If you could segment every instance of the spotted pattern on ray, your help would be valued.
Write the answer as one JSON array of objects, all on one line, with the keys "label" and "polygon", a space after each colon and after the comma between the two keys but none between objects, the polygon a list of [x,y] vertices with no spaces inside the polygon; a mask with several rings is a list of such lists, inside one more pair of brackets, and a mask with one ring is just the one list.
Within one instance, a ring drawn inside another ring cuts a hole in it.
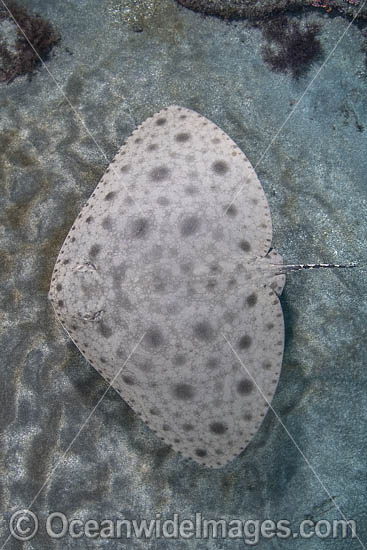
[{"label": "spotted pattern on ray", "polygon": [[[115,157],[69,232],[58,257],[51,282],[50,297],[58,318],[85,357],[163,441],[185,456],[209,467],[219,468],[241,453],[260,426],[276,388],[282,361],[284,336],[283,317],[278,297],[284,287],[284,275],[276,275],[268,269],[269,263],[282,265],[282,259],[271,247],[272,230],[269,208],[261,185],[248,159],[232,140],[216,125],[196,112],[172,105],[144,122],[131,135]],[[144,334],[142,342],[126,363],[130,353]],[[226,342],[224,336],[231,342],[243,366]]]}]

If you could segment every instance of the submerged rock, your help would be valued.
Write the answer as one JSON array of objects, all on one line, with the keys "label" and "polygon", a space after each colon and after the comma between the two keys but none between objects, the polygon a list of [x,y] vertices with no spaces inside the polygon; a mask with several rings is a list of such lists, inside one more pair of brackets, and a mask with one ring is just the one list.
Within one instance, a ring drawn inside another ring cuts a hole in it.
[{"label": "submerged rock", "polygon": [[[335,9],[346,15],[354,16],[359,8],[360,0],[326,0],[322,2],[315,0],[176,0],[185,7],[209,15],[215,15],[226,18],[255,18],[287,11],[292,11],[303,8],[306,6],[321,8],[329,12]],[[357,17],[363,18],[367,18],[367,7],[364,5]]]}]

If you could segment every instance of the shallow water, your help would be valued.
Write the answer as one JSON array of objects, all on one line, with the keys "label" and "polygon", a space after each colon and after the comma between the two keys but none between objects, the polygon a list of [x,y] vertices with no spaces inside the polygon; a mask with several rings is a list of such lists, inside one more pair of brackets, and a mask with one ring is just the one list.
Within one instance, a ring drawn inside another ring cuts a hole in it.
[{"label": "shallow water", "polygon": [[[2,542],[9,535],[8,521],[13,511],[30,507],[39,517],[40,531],[26,548],[105,548],[112,539],[63,537],[52,542],[44,527],[49,512],[59,511],[71,519],[155,519],[157,513],[170,520],[175,512],[183,519],[195,520],[195,512],[207,519],[289,520],[296,531],[304,518],[331,520],[342,517],[330,499],[331,495],[347,518],[356,520],[358,537],[366,544],[366,336],[365,276],[366,238],[366,63],[361,29],[340,16],[325,16],[323,11],[304,12],[301,19],[320,23],[323,54],[298,81],[287,74],[272,72],[263,60],[262,48],[265,43],[261,30],[241,21],[229,23],[191,12],[170,1],[137,3],[114,0],[53,2],[29,0],[23,4],[50,20],[63,36],[46,65],[30,80],[23,76],[1,86],[1,224],[2,326],[1,336],[2,396]],[[272,405],[287,431],[271,411],[246,451],[222,470],[211,471],[185,460],[161,443],[112,389],[106,395],[72,445],[68,448],[108,386],[78,353],[56,321],[47,297],[52,268],[66,234],[118,148],[138,123],[171,103],[193,108],[215,122],[235,140],[252,162],[268,197],[273,219],[273,245],[288,262],[357,262],[361,266],[355,270],[313,271],[289,275],[281,300],[286,321],[286,346],[280,382]],[[143,541],[113,538],[112,547],[221,549],[244,545],[242,540],[196,537],[173,540],[163,537]],[[315,536],[308,540],[292,539],[292,548],[361,548],[358,539],[324,539]],[[291,544],[289,540],[261,537],[256,548],[281,548]],[[5,548],[18,548],[20,543],[11,538]],[[331,57],[326,58],[347,30]]]}]

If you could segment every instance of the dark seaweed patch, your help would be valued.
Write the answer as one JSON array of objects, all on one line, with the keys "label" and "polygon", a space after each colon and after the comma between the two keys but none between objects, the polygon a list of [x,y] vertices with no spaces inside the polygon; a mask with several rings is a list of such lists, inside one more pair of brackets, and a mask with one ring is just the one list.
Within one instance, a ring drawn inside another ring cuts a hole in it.
[{"label": "dark seaweed patch", "polygon": [[[0,79],[9,83],[18,76],[26,74],[32,75],[40,62],[37,52],[44,61],[52,49],[60,40],[60,34],[56,32],[51,23],[41,17],[30,15],[25,8],[11,0],[7,2],[8,11],[5,6],[0,4],[0,22],[7,19],[13,23],[15,23],[9,13],[9,10],[20,27],[13,28],[16,34],[15,51],[9,50],[5,42],[0,43],[0,58],[1,64],[0,68],[1,74]],[[27,41],[20,29],[22,29],[28,39]],[[30,42],[33,45],[34,49],[30,46]]]},{"label": "dark seaweed patch", "polygon": [[317,24],[306,24],[303,28],[298,21],[291,21],[287,16],[280,16],[267,21],[264,25],[263,30],[264,36],[269,42],[263,49],[264,60],[275,72],[290,72],[294,78],[298,79],[302,73],[306,72],[314,60],[321,56],[322,50],[321,44],[317,36],[320,29]]}]

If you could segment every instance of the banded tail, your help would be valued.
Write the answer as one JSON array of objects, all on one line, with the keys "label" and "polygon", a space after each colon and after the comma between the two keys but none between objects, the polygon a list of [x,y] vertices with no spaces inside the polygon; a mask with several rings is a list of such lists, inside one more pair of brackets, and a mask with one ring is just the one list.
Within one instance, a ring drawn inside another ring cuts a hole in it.
[{"label": "banded tail", "polygon": [[357,267],[357,263],[343,264],[321,263],[317,264],[290,264],[286,265],[278,264],[269,264],[273,267],[277,269],[279,274],[285,274],[293,271],[297,271],[307,269],[331,268],[352,268]]}]

